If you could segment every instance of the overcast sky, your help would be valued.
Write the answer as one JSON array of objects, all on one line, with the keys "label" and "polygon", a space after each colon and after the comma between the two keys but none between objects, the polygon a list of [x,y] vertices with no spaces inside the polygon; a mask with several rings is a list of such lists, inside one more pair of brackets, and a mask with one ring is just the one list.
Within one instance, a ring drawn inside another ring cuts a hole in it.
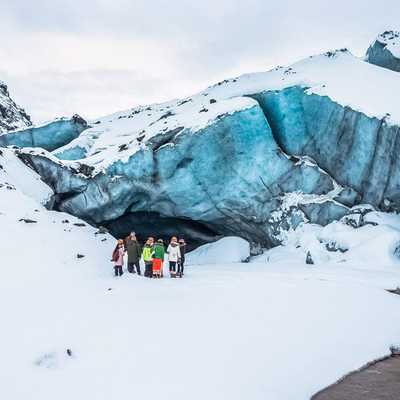
[{"label": "overcast sky", "polygon": [[400,0],[370,0],[287,0],[104,0],[0,0],[0,79],[8,84],[11,95],[37,122],[77,113],[89,119],[142,104],[154,103],[187,96],[223,79],[246,73],[267,70],[279,65],[288,65],[310,55],[346,46],[354,55],[361,56],[376,36],[386,30],[400,30]]}]

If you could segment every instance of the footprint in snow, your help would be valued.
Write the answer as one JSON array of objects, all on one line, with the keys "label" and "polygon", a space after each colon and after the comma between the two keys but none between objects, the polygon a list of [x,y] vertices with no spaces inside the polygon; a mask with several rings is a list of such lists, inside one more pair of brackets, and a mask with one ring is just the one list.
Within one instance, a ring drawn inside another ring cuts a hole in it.
[{"label": "footprint in snow", "polygon": [[34,361],[34,365],[44,368],[53,370],[62,368],[68,364],[74,357],[72,350],[68,348],[64,349],[60,349],[56,350],[46,353]]}]

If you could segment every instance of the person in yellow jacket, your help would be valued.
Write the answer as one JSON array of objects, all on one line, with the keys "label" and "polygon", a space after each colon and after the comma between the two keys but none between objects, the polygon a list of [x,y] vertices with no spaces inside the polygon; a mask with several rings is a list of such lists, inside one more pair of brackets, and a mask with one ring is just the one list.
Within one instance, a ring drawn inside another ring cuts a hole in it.
[{"label": "person in yellow jacket", "polygon": [[151,256],[154,250],[154,247],[150,239],[148,239],[145,245],[142,250],[143,250],[143,254],[142,252],[144,262],[145,264],[145,272],[144,276],[150,278],[152,278],[153,274],[153,263],[152,258]]}]

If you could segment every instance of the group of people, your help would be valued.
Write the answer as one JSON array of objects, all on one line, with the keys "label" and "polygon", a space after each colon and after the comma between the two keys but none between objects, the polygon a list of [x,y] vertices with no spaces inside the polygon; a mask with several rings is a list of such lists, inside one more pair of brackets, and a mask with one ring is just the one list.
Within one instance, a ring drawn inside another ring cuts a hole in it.
[{"label": "group of people", "polygon": [[123,275],[124,258],[127,253],[127,262],[128,272],[141,275],[140,261],[143,256],[145,267],[144,276],[150,278],[159,278],[163,277],[163,271],[162,267],[166,253],[168,255],[170,278],[182,277],[184,271],[184,267],[186,250],[186,244],[184,238],[178,241],[177,237],[172,237],[171,241],[166,250],[162,239],[155,242],[154,238],[149,237],[143,247],[138,243],[135,232],[133,232],[124,240],[120,238],[113,252],[111,261],[114,262],[115,276],[119,276]]}]

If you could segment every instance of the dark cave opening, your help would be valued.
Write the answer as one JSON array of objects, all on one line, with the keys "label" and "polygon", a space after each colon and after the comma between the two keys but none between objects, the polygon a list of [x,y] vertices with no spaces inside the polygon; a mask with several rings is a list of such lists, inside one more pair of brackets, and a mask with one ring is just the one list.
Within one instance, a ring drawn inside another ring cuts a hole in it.
[{"label": "dark cave opening", "polygon": [[135,212],[133,213],[128,213],[114,220],[102,221],[99,225],[106,227],[109,231],[111,235],[118,239],[127,237],[131,231],[135,232],[139,243],[143,245],[149,236],[157,240],[161,238],[168,245],[174,235],[179,239],[184,238],[187,244],[187,251],[191,251],[204,244],[213,242],[221,237],[219,233],[209,228],[201,222],[188,219],[168,217],[162,215],[156,212]]}]

